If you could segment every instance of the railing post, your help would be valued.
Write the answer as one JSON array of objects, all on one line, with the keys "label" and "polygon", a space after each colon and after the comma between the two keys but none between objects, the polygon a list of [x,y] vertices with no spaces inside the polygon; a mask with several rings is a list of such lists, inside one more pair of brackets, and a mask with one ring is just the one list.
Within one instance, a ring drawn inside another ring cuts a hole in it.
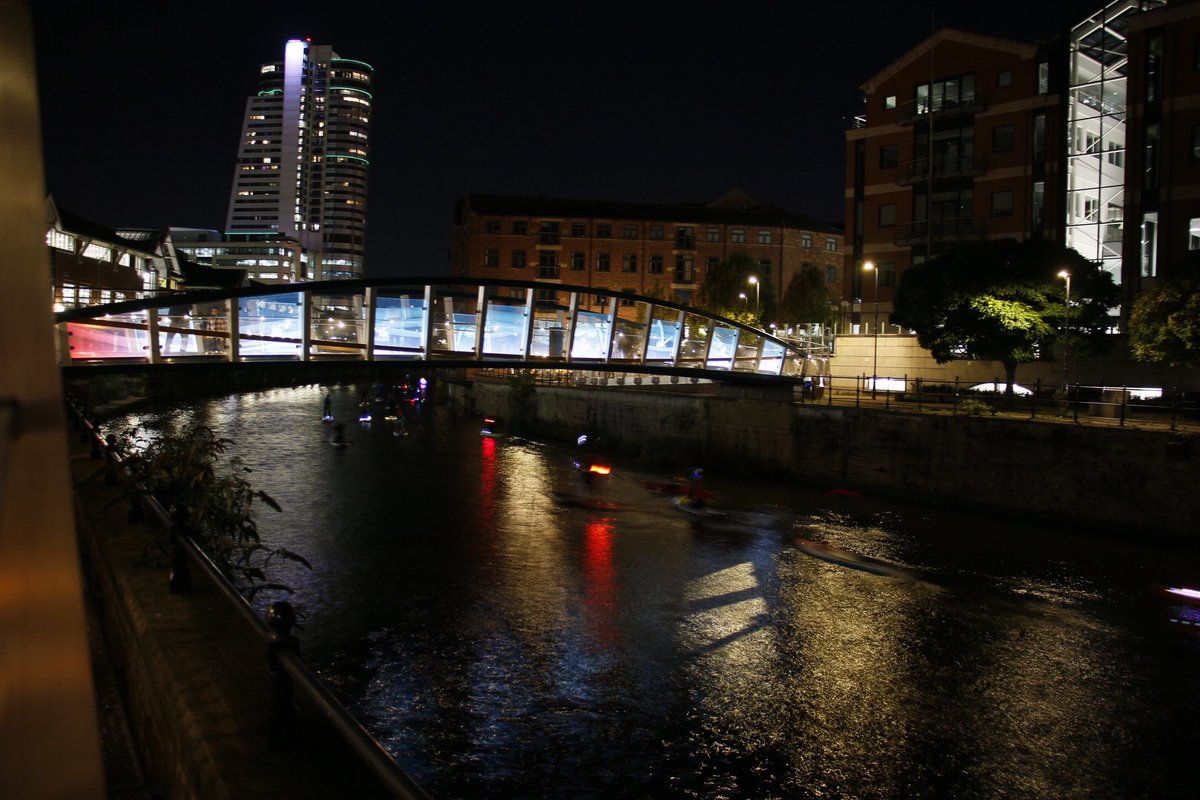
[{"label": "railing post", "polygon": [[170,593],[175,594],[186,593],[191,591],[193,584],[188,555],[180,538],[186,535],[189,529],[189,512],[186,506],[180,505],[174,505],[171,510],[172,521],[168,530],[168,535],[170,543],[170,556],[171,566],[168,583]]},{"label": "railing post", "polygon": [[276,601],[269,606],[266,613],[266,623],[271,632],[268,639],[267,657],[270,675],[268,735],[271,746],[286,745],[296,739],[297,714],[292,683],[281,663],[281,655],[287,651],[298,656],[300,651],[299,642],[292,632],[296,622],[296,613],[288,601]]},{"label": "railing post", "polygon": [[228,360],[232,363],[238,362],[240,358],[240,297],[228,298],[226,308],[228,321],[227,330],[229,334],[227,349]]},{"label": "railing post", "polygon": [[1180,394],[1177,387],[1173,387],[1171,391],[1172,400],[1171,403],[1171,421],[1170,430],[1175,431],[1177,423],[1177,415],[1179,403],[1179,398]]},{"label": "railing post", "polygon": [[1073,395],[1068,388],[1068,397],[1073,409],[1073,420],[1077,425],[1079,421],[1078,404],[1078,399],[1079,385],[1075,384],[1075,391]]},{"label": "railing post", "polygon": [[149,343],[149,361],[152,365],[161,363],[161,353],[159,341],[159,308],[149,308],[147,311],[147,327]]},{"label": "railing post", "polygon": [[[531,344],[534,332],[536,312],[535,307],[535,290],[527,287],[525,301],[520,356],[523,360],[527,360],[531,349]],[[548,349],[547,354],[549,355],[549,340],[547,344]]]},{"label": "railing post", "polygon": [[1035,380],[1035,388],[1031,400],[1031,420],[1036,418],[1037,404],[1041,389],[1041,379],[1039,378]]},{"label": "railing post", "polygon": [[105,483],[108,485],[116,485],[119,481],[119,467],[118,462],[119,448],[116,435],[111,433],[105,437],[104,460],[105,458]]},{"label": "railing post", "polygon": [[300,360],[307,363],[310,359],[311,349],[312,309],[312,298],[309,290],[305,288],[300,290],[300,295],[301,310],[300,314],[301,322],[301,347]]},{"label": "railing post", "polygon": [[475,333],[474,344],[474,357],[476,361],[480,360],[484,351],[485,328],[487,323],[487,285],[480,285],[477,292]]},{"label": "railing post", "polygon": [[1119,426],[1123,427],[1125,423],[1127,398],[1128,396],[1127,388],[1123,386],[1121,390],[1121,398],[1119,414]]}]

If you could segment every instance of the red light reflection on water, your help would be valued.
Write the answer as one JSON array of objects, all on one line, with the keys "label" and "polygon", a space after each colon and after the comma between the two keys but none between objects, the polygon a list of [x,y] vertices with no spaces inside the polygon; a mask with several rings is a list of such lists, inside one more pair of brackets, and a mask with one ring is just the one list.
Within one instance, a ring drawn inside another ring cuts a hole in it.
[{"label": "red light reflection on water", "polygon": [[600,646],[607,648],[617,644],[618,632],[614,623],[616,599],[616,582],[612,554],[613,524],[609,519],[594,519],[588,523],[585,534],[583,570],[585,607],[593,629],[593,637]]},{"label": "red light reflection on water", "polygon": [[496,440],[490,437],[481,436],[481,465],[480,474],[481,488],[479,504],[481,530],[491,531],[494,523],[496,502],[494,495],[496,484],[497,461]]}]

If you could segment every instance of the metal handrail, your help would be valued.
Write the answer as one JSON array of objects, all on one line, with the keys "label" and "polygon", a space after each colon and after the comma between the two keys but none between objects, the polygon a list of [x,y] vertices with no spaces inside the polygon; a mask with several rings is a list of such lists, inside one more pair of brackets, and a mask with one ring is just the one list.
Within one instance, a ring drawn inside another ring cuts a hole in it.
[{"label": "metal handrail", "polygon": [[[295,651],[285,649],[276,654],[276,662],[313,703],[348,746],[393,796],[402,800],[426,800],[429,796],[395,761],[370,733],[363,727]],[[268,644],[278,633],[262,619],[252,606],[189,535],[178,530],[180,522],[153,495],[143,492],[138,495],[138,504],[153,516],[159,525],[168,531],[172,544],[206,575],[219,592]],[[66,406],[83,430],[83,435],[92,441],[94,454],[103,453],[111,468],[117,471],[122,470],[123,458],[101,435],[98,426],[92,423],[69,395],[66,399]]]}]

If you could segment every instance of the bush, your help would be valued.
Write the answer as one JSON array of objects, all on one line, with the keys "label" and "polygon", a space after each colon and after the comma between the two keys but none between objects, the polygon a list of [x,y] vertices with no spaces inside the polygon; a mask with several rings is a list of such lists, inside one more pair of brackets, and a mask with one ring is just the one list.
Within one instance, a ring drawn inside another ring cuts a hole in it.
[{"label": "bush", "polygon": [[996,415],[997,410],[987,403],[971,398],[967,398],[960,401],[958,405],[958,411],[971,416],[980,416],[985,413]]},{"label": "bush", "polygon": [[[158,420],[144,427],[153,438],[140,438],[136,427],[117,436],[117,444],[123,454],[131,476],[127,484],[130,493],[151,495],[173,512],[186,531],[228,579],[250,598],[262,590],[292,591],[289,586],[268,580],[266,569],[273,559],[282,558],[311,568],[311,564],[302,556],[284,548],[269,548],[261,542],[253,515],[259,501],[278,512],[282,510],[276,501],[264,492],[253,488],[245,476],[252,471],[234,455],[221,464],[232,441],[218,437],[211,428],[194,422],[184,422],[174,431],[171,420]],[[165,542],[160,539],[155,542],[165,549]]]}]

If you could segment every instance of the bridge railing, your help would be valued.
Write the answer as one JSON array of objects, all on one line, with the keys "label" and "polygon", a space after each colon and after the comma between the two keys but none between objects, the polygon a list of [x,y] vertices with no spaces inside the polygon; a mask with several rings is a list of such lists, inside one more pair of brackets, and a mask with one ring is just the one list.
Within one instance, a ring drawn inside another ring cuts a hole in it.
[{"label": "bridge railing", "polygon": [[601,289],[540,282],[440,278],[403,280],[363,280],[252,287],[234,290],[194,292],[60,312],[57,316],[60,361],[64,366],[130,361],[155,364],[193,361],[318,360],[328,359],[511,362],[550,367],[577,365],[635,371],[638,365],[800,379],[809,350],[751,326],[664,300]]}]

